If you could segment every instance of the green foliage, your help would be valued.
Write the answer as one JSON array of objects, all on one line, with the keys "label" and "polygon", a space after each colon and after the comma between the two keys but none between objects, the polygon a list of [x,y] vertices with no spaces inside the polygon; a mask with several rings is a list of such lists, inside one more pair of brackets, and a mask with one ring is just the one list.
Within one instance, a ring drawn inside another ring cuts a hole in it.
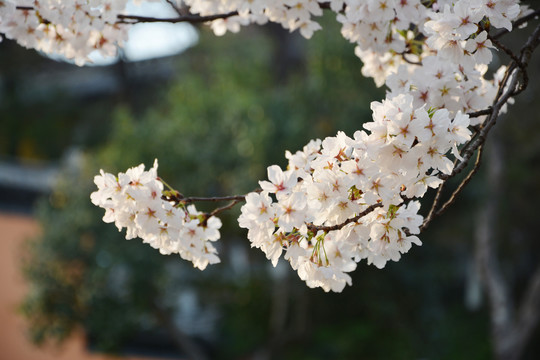
[{"label": "green foliage", "polygon": [[89,184],[82,180],[91,176],[87,171],[77,177],[67,172],[48,201],[42,201],[37,212],[43,228],[42,238],[29,243],[25,267],[26,276],[31,282],[31,291],[21,309],[31,322],[31,334],[34,341],[40,343],[50,338],[62,339],[76,327],[81,325],[91,334],[99,337],[98,347],[109,351],[117,349],[122,340],[133,334],[133,328],[137,327],[141,317],[152,309],[164,275],[164,265],[160,255],[147,250],[139,241],[128,244],[118,240],[119,235],[106,224],[96,220],[102,216],[99,210],[88,205]]}]

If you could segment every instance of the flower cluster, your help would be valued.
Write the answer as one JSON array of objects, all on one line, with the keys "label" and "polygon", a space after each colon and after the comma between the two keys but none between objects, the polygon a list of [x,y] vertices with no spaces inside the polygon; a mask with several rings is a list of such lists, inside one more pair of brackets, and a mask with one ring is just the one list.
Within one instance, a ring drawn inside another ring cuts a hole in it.
[{"label": "flower cluster", "polygon": [[[481,34],[478,41],[467,41],[471,35],[478,31],[477,24],[488,19],[491,25],[511,29],[511,22],[523,11],[515,0],[461,0],[455,1],[445,0],[431,1],[409,0],[271,0],[183,0],[192,14],[203,16],[225,15],[208,22],[216,35],[223,35],[226,31],[237,32],[242,26],[254,23],[263,24],[269,21],[280,24],[291,31],[298,30],[306,39],[322,28],[314,18],[322,15],[324,8],[334,12],[342,26],[342,35],[348,40],[357,44],[356,52],[365,63],[364,73],[374,76],[379,86],[384,83],[383,78],[405,61],[400,55],[410,54],[421,58],[427,44],[432,50],[440,50],[455,61],[462,60],[469,62],[469,57],[483,62],[490,56]],[[17,40],[21,45],[43,51],[60,53],[82,64],[89,61],[88,54],[97,49],[105,56],[115,54],[117,45],[121,47],[127,36],[125,24],[120,24],[118,16],[124,13],[127,0],[66,0],[28,0],[24,1],[0,0],[0,30],[9,38]]]},{"label": "flower cluster", "polygon": [[120,231],[126,227],[126,239],[142,238],[144,242],[159,250],[163,254],[172,254],[177,253],[184,259],[193,262],[194,266],[202,270],[209,264],[219,263],[216,249],[211,242],[219,239],[221,222],[218,218],[197,211],[194,205],[184,206],[178,205],[162,199],[163,184],[157,176],[157,160],[149,171],[144,171],[144,164],[129,169],[124,173],[119,173],[117,177],[101,170],[101,175],[97,175],[94,180],[99,190],[91,194],[92,203],[107,210],[102,220],[107,223],[114,223]]},{"label": "flower cluster", "polygon": [[[213,21],[211,24],[212,29],[216,35],[222,35],[228,31],[233,32],[238,32],[243,25],[247,25],[251,23],[263,24],[269,21],[281,24],[286,29],[293,31],[298,29],[304,37],[309,38],[313,35],[314,31],[322,29],[320,25],[311,18],[314,16],[322,16],[323,10],[319,2],[315,0],[280,0],[276,1],[258,0],[211,0],[207,1],[189,0],[184,1],[189,7],[191,12],[205,16],[235,12],[237,12],[237,15]],[[331,1],[333,9],[337,10],[338,2],[343,6],[343,1]]]},{"label": "flower cluster", "polygon": [[372,76],[380,87],[387,77],[398,69],[400,65],[414,65],[420,63],[426,57],[435,55],[440,59],[450,60],[454,64],[461,64],[471,69],[477,63],[489,63],[491,59],[490,44],[486,39],[487,33],[481,30],[490,25],[511,29],[511,22],[523,11],[528,11],[525,7],[521,9],[517,1],[511,0],[496,1],[488,0],[468,0],[448,1],[444,0],[424,2],[417,0],[396,1],[392,0],[373,0],[369,1],[351,1],[355,4],[364,3],[364,5],[346,6],[344,15],[338,15],[338,20],[343,24],[342,35],[350,41],[357,44],[355,52],[364,62],[363,73],[367,76]]},{"label": "flower cluster", "polygon": [[363,126],[371,132],[357,131],[351,139],[341,132],[335,137],[329,137],[322,141],[313,141],[295,154],[287,153],[289,164],[286,172],[274,165],[268,168],[268,181],[259,182],[263,192],[248,194],[239,219],[240,226],[249,229],[248,237],[254,247],[260,248],[274,264],[285,249],[285,257],[310,286],[319,286],[326,290],[340,291],[351,279],[346,273],[355,269],[355,263],[364,259],[382,269],[389,260],[397,261],[413,244],[421,244],[416,236],[423,219],[418,213],[420,202],[410,200],[423,196],[428,187],[438,187],[442,181],[436,175],[452,173],[453,163],[447,156],[452,148],[458,157],[457,146],[470,139],[469,116],[458,113],[452,121],[447,109],[431,110],[413,108],[411,95],[403,95],[372,105],[374,121]]},{"label": "flower cluster", "polygon": [[96,50],[106,57],[116,55],[118,46],[122,46],[127,37],[127,31],[126,27],[116,23],[117,15],[123,12],[128,0],[108,0],[104,1],[92,0],[73,0],[63,1],[57,0],[9,1],[0,1],[0,31],[8,38],[16,40],[22,46],[39,50],[48,53],[57,53],[75,61],[78,65],[82,65],[90,61],[89,54]]}]

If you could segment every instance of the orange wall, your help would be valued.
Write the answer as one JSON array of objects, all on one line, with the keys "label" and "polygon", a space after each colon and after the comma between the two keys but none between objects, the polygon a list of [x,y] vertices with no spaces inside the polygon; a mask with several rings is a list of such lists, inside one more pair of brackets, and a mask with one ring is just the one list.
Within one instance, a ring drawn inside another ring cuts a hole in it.
[{"label": "orange wall", "polygon": [[[25,334],[25,324],[23,318],[17,314],[17,309],[23,298],[27,287],[20,272],[21,246],[25,239],[38,235],[40,230],[36,221],[29,217],[4,213],[0,213],[0,360],[111,360],[120,358],[101,355],[87,352],[83,334],[76,334],[59,347],[48,346],[37,348],[28,341]],[[134,360],[143,358],[124,357],[125,360]]]}]

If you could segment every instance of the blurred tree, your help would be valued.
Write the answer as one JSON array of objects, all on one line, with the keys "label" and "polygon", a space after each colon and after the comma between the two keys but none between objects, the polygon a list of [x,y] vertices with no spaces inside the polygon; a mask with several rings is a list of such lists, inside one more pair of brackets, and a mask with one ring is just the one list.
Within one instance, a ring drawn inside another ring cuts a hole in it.
[{"label": "blurred tree", "polygon": [[[167,87],[171,79],[166,77],[167,59],[149,61],[145,64],[120,62],[106,67],[79,67],[47,58],[34,51],[29,51],[6,39],[2,44],[2,51],[0,55],[0,68],[3,70],[0,77],[0,109],[2,113],[0,139],[0,154],[2,158],[34,159],[51,161],[60,158],[67,147],[87,147],[102,143],[104,139],[103,133],[108,133],[112,109],[121,104],[127,104],[135,111],[141,111],[158,100],[162,89]],[[146,76],[139,74],[146,64],[146,72],[152,68],[162,69]]]}]

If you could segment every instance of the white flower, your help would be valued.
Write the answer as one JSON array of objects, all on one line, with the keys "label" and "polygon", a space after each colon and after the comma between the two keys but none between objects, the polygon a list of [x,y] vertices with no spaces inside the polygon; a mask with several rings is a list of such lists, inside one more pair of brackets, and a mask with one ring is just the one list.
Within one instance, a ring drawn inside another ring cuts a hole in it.
[{"label": "white flower", "polygon": [[246,195],[246,204],[242,206],[241,211],[243,212],[239,218],[239,222],[240,226],[245,228],[249,228],[252,222],[257,223],[261,223],[273,219],[276,215],[272,206],[272,201],[269,196],[267,192],[255,193],[254,192]]},{"label": "white flower", "polygon": [[288,197],[283,199],[278,202],[280,210],[278,214],[278,224],[284,231],[289,232],[293,230],[293,228],[300,228],[304,222],[306,218],[306,213],[303,211],[306,207],[307,203],[305,195],[297,192]]},{"label": "white flower", "polygon": [[260,181],[259,183],[262,189],[267,192],[276,194],[278,199],[288,195],[296,184],[297,183],[297,179],[294,172],[290,170],[283,172],[280,167],[276,165],[272,165],[267,168],[268,180],[269,178],[270,182],[266,181]]},{"label": "white flower", "polygon": [[475,61],[479,63],[487,64],[491,62],[492,58],[492,53],[490,49],[494,48],[491,42],[487,37],[487,31],[483,31],[473,39],[468,39],[464,48],[471,53],[473,53]]}]

